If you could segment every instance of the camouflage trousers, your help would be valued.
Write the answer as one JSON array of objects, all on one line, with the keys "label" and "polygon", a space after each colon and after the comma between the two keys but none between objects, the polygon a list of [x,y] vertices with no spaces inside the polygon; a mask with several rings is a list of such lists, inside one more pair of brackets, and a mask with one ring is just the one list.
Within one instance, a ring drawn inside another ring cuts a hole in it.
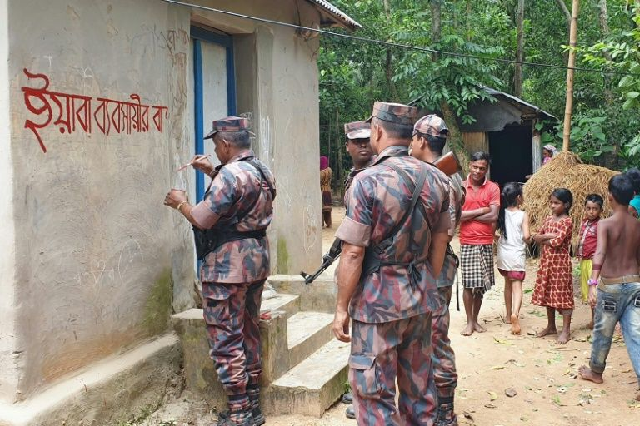
[{"label": "camouflage trousers", "polygon": [[[352,320],[352,338],[351,355],[349,359],[349,380],[354,398],[354,407],[358,425],[432,425],[435,412],[434,390],[433,381],[429,379],[431,372],[431,313],[385,323],[371,324]],[[398,407],[396,407],[396,377],[399,392]]]},{"label": "camouflage trousers", "polygon": [[437,392],[437,400],[443,400],[447,403],[452,402],[457,384],[457,373],[455,363],[455,357],[448,334],[450,325],[450,315],[449,306],[452,296],[452,286],[438,288],[438,295],[442,308],[432,316],[432,338],[433,352],[432,357],[433,371],[433,375]]},{"label": "camouflage trousers", "polygon": [[218,377],[224,389],[229,396],[231,405],[248,406],[247,386],[257,386],[262,372],[261,359],[261,346],[259,326],[261,301],[264,280],[252,283],[234,284],[225,284],[209,282],[203,282],[203,308],[207,331],[211,357],[215,363]]}]

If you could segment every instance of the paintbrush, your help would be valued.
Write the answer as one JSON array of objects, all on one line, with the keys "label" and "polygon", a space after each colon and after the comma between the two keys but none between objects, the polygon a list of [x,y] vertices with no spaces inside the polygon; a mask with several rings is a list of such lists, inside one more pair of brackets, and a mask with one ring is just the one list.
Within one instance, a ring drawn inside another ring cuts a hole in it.
[{"label": "paintbrush", "polygon": [[200,155],[192,161],[184,165],[177,169],[177,172],[179,172],[192,165],[194,161],[206,158],[212,157],[211,153],[206,155]]}]

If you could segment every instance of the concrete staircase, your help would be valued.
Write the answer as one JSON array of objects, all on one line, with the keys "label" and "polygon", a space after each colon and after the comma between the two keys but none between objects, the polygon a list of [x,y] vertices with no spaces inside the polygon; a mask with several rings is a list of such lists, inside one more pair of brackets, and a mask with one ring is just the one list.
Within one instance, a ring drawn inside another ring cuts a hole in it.
[{"label": "concrete staircase", "polygon": [[[350,350],[350,344],[341,343],[332,337],[331,328],[335,303],[334,284],[328,280],[316,282],[310,286],[305,285],[301,278],[294,276],[273,276],[269,281],[277,292],[265,293],[261,312],[270,312],[272,318],[261,321],[260,327],[263,346],[262,407],[265,414],[301,414],[319,417],[342,395],[347,379],[347,362]],[[218,382],[214,367],[209,355],[205,326],[201,309],[192,309],[173,316],[173,326],[180,338],[183,351],[183,365],[187,390],[201,396],[214,406],[224,410],[226,403],[226,396]]]}]

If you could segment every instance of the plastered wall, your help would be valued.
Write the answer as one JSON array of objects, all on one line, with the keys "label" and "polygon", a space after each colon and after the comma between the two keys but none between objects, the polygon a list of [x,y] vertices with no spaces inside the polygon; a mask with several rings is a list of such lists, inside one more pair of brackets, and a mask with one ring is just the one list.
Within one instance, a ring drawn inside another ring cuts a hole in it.
[{"label": "plastered wall", "polygon": [[7,25],[8,19],[7,0],[0,0],[0,183],[0,259],[0,401],[12,399],[16,391],[18,376],[18,367],[15,361],[16,357],[15,318],[16,306],[14,281],[15,273],[15,239],[14,218],[12,213],[13,203],[13,196],[12,183],[13,179],[12,152],[10,141],[11,130],[10,126],[9,91],[7,62],[8,52]]},{"label": "plastered wall", "polygon": [[166,329],[171,310],[173,281],[193,277],[189,228],[162,204],[165,192],[174,184],[176,165],[190,155],[192,124],[185,119],[191,102],[187,93],[190,11],[150,0],[138,1],[115,0],[110,2],[50,1],[45,9],[38,0],[10,1],[9,6],[9,58],[8,81],[10,85],[13,212],[16,232],[16,276],[14,284],[18,347],[21,366],[19,382],[20,398],[77,369]]},{"label": "plastered wall", "polygon": [[[320,260],[320,202],[318,162],[318,114],[315,54],[318,40],[306,40],[289,29],[268,28],[150,0],[94,2],[50,0],[44,8],[39,0],[0,1],[0,31],[8,30],[8,47],[0,36],[0,122],[10,124],[0,126],[0,171],[0,217],[2,224],[0,275],[0,399],[13,400],[26,398],[45,386],[96,361],[166,330],[168,315],[191,306],[194,275],[191,229],[179,215],[161,204],[168,188],[185,185],[174,171],[193,155],[193,95],[189,75],[192,71],[189,31],[194,21],[244,37],[238,63],[251,64],[252,70],[237,71],[244,93],[238,111],[253,114],[256,152],[275,171],[279,192],[271,235],[275,269],[282,273],[314,268]],[[305,3],[286,2],[277,10],[259,2],[264,11],[251,9],[257,2],[211,2],[205,3],[288,20],[318,20],[317,12]]]}]

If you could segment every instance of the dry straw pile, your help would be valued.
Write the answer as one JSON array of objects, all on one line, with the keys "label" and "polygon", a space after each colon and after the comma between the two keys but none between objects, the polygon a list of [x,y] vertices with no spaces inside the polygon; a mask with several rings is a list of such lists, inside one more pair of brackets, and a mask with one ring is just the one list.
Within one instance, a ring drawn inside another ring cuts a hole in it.
[{"label": "dry straw pile", "polygon": [[573,206],[570,213],[573,221],[573,244],[576,245],[583,216],[584,205],[586,196],[592,193],[600,194],[605,200],[603,217],[607,217],[611,213],[607,201],[607,189],[610,178],[619,173],[603,167],[583,164],[577,156],[570,152],[561,152],[531,177],[523,187],[524,203],[524,208],[528,213],[532,231],[537,232],[547,216],[551,214],[548,203],[549,196],[555,188],[563,187],[569,189],[573,196]]}]

